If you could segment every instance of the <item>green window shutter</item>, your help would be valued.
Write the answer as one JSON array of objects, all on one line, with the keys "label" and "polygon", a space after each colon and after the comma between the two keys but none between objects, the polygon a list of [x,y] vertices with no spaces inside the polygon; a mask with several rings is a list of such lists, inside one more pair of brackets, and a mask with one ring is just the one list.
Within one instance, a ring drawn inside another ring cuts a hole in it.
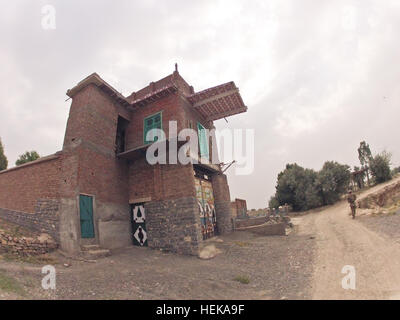
[{"label": "green window shutter", "polygon": [[206,129],[199,123],[197,123],[198,133],[199,145],[200,153],[200,157],[203,158],[209,158],[209,153],[208,138],[206,133]]},{"label": "green window shutter", "polygon": [[144,134],[143,138],[144,140],[144,144],[148,144],[157,141],[157,137],[152,137],[151,136],[149,140],[146,140],[147,133],[151,130],[154,129],[162,129],[162,116],[161,112],[154,115],[148,117],[144,119]]}]

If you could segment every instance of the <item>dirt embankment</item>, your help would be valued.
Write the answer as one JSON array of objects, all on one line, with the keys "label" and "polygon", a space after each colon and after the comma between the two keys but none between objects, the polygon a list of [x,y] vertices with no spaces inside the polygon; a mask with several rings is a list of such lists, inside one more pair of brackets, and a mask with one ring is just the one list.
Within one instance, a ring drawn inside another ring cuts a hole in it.
[{"label": "dirt embankment", "polygon": [[363,198],[357,201],[358,207],[362,209],[381,207],[389,206],[394,204],[400,200],[400,181],[391,184],[386,186],[382,189],[374,193],[370,194]]}]

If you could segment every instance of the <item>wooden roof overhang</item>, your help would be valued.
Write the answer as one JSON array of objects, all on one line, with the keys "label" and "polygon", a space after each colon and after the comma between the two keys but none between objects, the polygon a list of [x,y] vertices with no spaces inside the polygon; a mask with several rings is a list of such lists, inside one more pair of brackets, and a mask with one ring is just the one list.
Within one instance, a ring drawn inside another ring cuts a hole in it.
[{"label": "wooden roof overhang", "polygon": [[173,84],[171,84],[149,93],[142,97],[131,102],[131,105],[133,108],[138,107],[142,107],[148,104],[164,97],[178,90],[177,86]]},{"label": "wooden roof overhang", "polygon": [[187,97],[187,98],[197,112],[208,121],[216,120],[237,114],[242,113],[247,111],[247,108],[244,104],[238,88],[235,85],[233,81],[198,92]]}]

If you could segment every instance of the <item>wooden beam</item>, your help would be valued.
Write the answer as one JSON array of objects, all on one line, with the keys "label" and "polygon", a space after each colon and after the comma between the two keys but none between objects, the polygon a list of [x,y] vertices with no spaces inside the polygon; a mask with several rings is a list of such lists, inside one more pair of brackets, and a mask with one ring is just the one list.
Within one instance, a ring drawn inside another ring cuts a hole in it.
[{"label": "wooden beam", "polygon": [[246,107],[242,107],[231,110],[228,111],[210,115],[206,120],[209,121],[217,120],[225,117],[230,116],[237,114],[242,113],[247,111],[247,107],[245,106]]},{"label": "wooden beam", "polygon": [[200,106],[209,102],[211,102],[215,100],[223,98],[236,93],[240,90],[237,87],[236,89],[230,90],[226,92],[216,95],[213,96],[209,98],[202,100],[199,101],[192,106],[195,108],[196,108]]}]

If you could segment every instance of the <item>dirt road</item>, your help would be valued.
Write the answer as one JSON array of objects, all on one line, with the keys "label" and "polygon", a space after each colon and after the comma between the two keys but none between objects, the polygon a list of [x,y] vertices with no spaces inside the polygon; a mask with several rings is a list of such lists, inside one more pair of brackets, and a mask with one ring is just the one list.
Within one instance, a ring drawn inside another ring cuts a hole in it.
[{"label": "dirt road", "polygon": [[[347,202],[341,202],[334,206],[318,212],[301,217],[297,222],[300,234],[308,235],[316,239],[316,247],[312,287],[312,299],[400,299],[400,244],[393,239],[370,230],[358,219],[352,220],[349,215],[350,211]],[[356,290],[342,288],[342,280],[348,273],[342,274],[342,268],[346,265],[354,266],[356,278]],[[361,194],[361,198],[386,186],[380,185]]]}]

